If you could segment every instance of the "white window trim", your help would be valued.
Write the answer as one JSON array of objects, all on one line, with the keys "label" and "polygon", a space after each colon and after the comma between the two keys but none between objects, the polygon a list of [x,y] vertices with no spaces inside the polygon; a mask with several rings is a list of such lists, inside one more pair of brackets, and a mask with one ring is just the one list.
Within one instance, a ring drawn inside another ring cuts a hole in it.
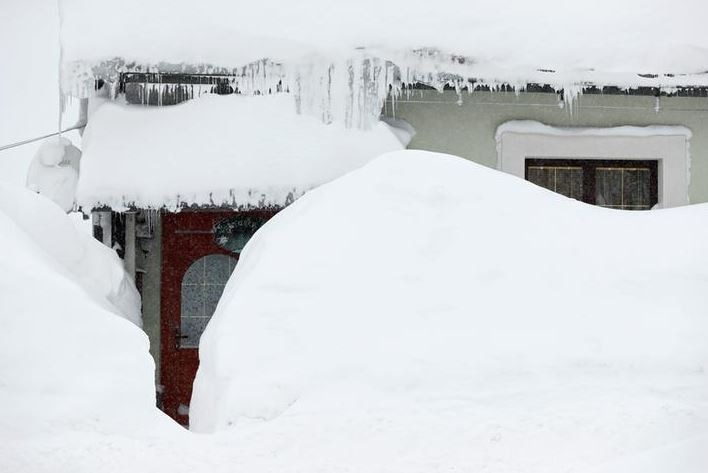
[{"label": "white window trim", "polygon": [[658,160],[658,208],[667,208],[689,204],[688,191],[690,176],[690,158],[689,151],[691,132],[688,128],[681,126],[648,126],[644,127],[628,126],[601,128],[559,128],[532,121],[510,121],[499,126],[496,133],[497,147],[497,168],[502,171],[523,178],[525,177],[525,159],[530,158],[597,159]]}]

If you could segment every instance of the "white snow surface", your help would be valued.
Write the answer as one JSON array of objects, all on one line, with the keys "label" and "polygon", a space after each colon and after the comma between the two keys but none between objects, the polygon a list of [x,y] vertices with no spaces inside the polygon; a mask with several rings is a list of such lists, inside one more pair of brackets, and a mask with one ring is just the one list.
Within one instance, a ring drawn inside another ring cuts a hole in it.
[{"label": "white snow surface", "polygon": [[571,201],[510,176],[450,156],[408,151],[390,154],[305,195],[263,227],[247,245],[217,313],[203,339],[201,366],[191,411],[196,430],[221,429],[210,435],[194,435],[169,422],[154,407],[153,367],[144,334],[97,300],[58,259],[58,242],[80,239],[70,235],[71,218],[48,200],[27,190],[2,187],[0,214],[0,323],[0,470],[24,473],[71,473],[145,471],[224,473],[236,471],[421,473],[462,471],[512,473],[704,473],[708,460],[708,394],[706,359],[706,204],[644,213],[609,211]]},{"label": "white snow surface", "polygon": [[72,144],[70,140],[56,135],[43,141],[33,159],[28,171],[26,187],[45,196],[53,201],[66,212],[70,212],[74,206],[75,195],[79,174],[81,151]]},{"label": "white snow surface", "polygon": [[[125,318],[141,327],[140,297],[133,282],[124,270],[123,265],[117,254],[94,239],[90,234],[80,230],[61,208],[47,198],[15,186],[2,184],[0,188],[0,214],[4,220],[1,229],[9,233],[3,235],[4,241],[2,246],[5,250],[1,261],[20,266],[25,255],[15,247],[13,238],[24,238],[35,253],[23,270],[36,274],[35,287],[28,287],[22,291],[23,297],[35,291],[38,302],[48,306],[61,306],[63,298],[42,295],[43,282],[40,276],[45,272],[69,280],[84,291],[84,297],[103,312]],[[12,276],[13,269],[9,268],[1,272],[11,278],[7,282],[17,279],[11,286],[2,286],[3,315],[8,316],[13,312],[13,285],[25,285],[20,278]],[[51,335],[61,339],[63,333],[72,330],[72,321],[66,321],[61,330]],[[32,270],[36,260],[42,260],[46,269]],[[30,313],[31,309],[23,309],[23,313]],[[11,306],[4,305],[7,299]],[[22,299],[17,299],[19,305]]]},{"label": "white snow surface", "polygon": [[237,470],[272,471],[428,472],[433,471],[540,472],[704,472],[708,461],[708,320],[705,309],[708,305],[708,205],[635,213],[602,209],[571,200],[513,177],[456,157],[420,151],[402,151],[381,156],[364,167],[306,194],[260,229],[246,247],[200,344],[200,365],[190,410],[192,429],[202,432],[218,431],[221,440],[232,438]]},{"label": "white snow surface", "polygon": [[504,133],[536,134],[558,136],[613,136],[636,137],[663,136],[684,136],[687,140],[692,137],[692,133],[689,128],[682,126],[670,126],[660,125],[638,126],[594,127],[558,127],[544,124],[540,122],[531,120],[512,120],[503,123],[497,127],[495,138],[498,142]]},{"label": "white snow surface", "polygon": [[103,204],[117,209],[129,206],[159,208],[176,208],[183,204],[225,204],[242,207],[283,206],[310,189],[333,179],[367,162],[382,153],[402,149],[406,142],[398,137],[403,131],[393,132],[389,125],[379,121],[371,130],[346,129],[341,123],[326,124],[311,116],[297,115],[292,95],[278,94],[269,96],[206,96],[171,107],[148,108],[105,102],[92,113],[84,135],[81,168],[77,192],[77,203],[86,209]]},{"label": "white snow surface", "polygon": [[198,7],[186,0],[126,0],[107,14],[105,2],[90,0],[61,0],[62,40],[66,61],[122,58],[127,60],[155,64],[161,61],[177,63],[209,63],[222,66],[242,66],[263,58],[292,63],[301,62],[304,56],[344,57],[361,47],[383,57],[423,48],[466,57],[475,63],[482,79],[520,78],[539,69],[552,69],[564,74],[584,73],[586,78],[600,77],[604,74],[671,73],[703,73],[708,63],[708,35],[703,25],[708,8],[703,0],[598,0],[592,3],[545,0],[534,2],[511,0],[501,5],[488,1],[451,0],[442,5],[424,0],[337,2],[321,0],[254,2],[201,1]]},{"label": "white snow surface", "polygon": [[[503,5],[481,0],[450,0],[444,6],[420,0],[382,2],[371,0],[348,3],[314,0],[251,3],[205,0],[197,8],[186,0],[122,1],[120,10],[106,14],[104,3],[87,0],[62,0],[62,93],[70,98],[94,96],[97,77],[109,84],[101,93],[116,94],[119,72],[187,72],[227,74],[232,87],[245,95],[264,94],[283,89],[296,97],[298,113],[312,115],[327,123],[336,120],[347,127],[369,129],[378,119],[384,100],[411,91],[404,86],[421,83],[441,90],[447,85],[470,92],[479,88],[497,90],[504,85],[521,92],[530,84],[544,84],[558,91],[569,106],[587,87],[656,88],[663,93],[675,93],[679,87],[708,87],[708,33],[703,24],[708,8],[704,0],[598,0],[592,3],[557,0],[510,0]],[[151,84],[151,93],[171,88],[172,84]],[[198,94],[212,86],[189,88]]]},{"label": "white snow surface", "polygon": [[3,446],[0,455],[0,470],[17,471],[7,465],[13,451],[9,444],[22,438],[45,435],[50,437],[66,429],[129,431],[138,419],[152,419],[154,402],[153,363],[148,353],[148,340],[139,328],[124,319],[140,315],[136,289],[119,276],[125,274],[117,258],[99,243],[78,232],[69,217],[48,199],[21,188],[1,184],[0,192],[0,326],[0,436]]}]

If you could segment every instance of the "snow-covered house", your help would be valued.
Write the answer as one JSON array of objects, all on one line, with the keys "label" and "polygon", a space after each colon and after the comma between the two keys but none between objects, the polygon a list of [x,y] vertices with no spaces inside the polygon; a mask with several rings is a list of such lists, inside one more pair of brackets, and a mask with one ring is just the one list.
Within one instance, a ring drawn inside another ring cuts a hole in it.
[{"label": "snow-covered house", "polygon": [[[421,2],[405,5],[364,2],[355,9],[316,0],[308,2],[319,14],[300,5],[243,6],[221,26],[236,35],[235,43],[218,47],[223,33],[212,14],[203,30],[199,12],[141,4],[97,21],[90,2],[78,0],[65,4],[65,30],[83,33],[64,34],[63,92],[67,97],[90,98],[76,202],[94,215],[96,236],[119,251],[143,295],[143,326],[151,338],[164,410],[178,421],[186,422],[199,337],[214,310],[243,245],[260,225],[307,190],[352,170],[380,153],[404,147],[454,154],[517,176],[574,199],[614,209],[645,210],[708,201],[708,40],[690,7],[676,12],[670,5],[653,5],[645,16],[632,14],[641,5],[611,5],[615,15],[609,19],[601,7],[566,17],[567,5],[548,0],[541,5],[523,2],[499,16],[494,5],[448,5],[444,10]],[[159,36],[149,28],[150,8],[156,16],[189,15],[175,25],[194,24],[194,30],[170,29],[170,21],[162,21]],[[134,36],[117,44],[115,37],[128,22]],[[277,25],[278,34],[263,36],[263,24]],[[543,6],[550,13],[526,21]],[[603,36],[591,29],[600,24],[609,32]],[[667,25],[663,20],[668,12],[677,19]],[[131,12],[144,12],[139,22]]]},{"label": "snow-covered house", "polygon": [[343,174],[382,153],[404,147],[391,127],[381,122],[368,131],[347,129],[342,125],[325,125],[319,119],[295,113],[292,96],[284,95],[253,97],[234,95],[223,97],[206,96],[174,107],[145,108],[106,102],[93,111],[83,137],[83,157],[76,201],[94,216],[94,235],[119,252],[142,295],[143,327],[151,338],[151,351],[157,363],[160,406],[172,417],[186,424],[187,409],[198,364],[197,350],[200,337],[216,306],[246,242],[265,221],[306,191]]}]

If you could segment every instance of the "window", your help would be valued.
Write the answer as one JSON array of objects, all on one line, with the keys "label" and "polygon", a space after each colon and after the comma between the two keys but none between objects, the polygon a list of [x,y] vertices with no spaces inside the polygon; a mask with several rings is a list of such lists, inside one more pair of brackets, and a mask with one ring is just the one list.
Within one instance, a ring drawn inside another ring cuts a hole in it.
[{"label": "window", "polygon": [[221,254],[213,254],[200,258],[192,263],[185,273],[181,283],[180,348],[197,348],[201,335],[214,312],[228,280],[236,265],[236,258]]},{"label": "window", "polygon": [[689,146],[692,132],[683,126],[625,126],[596,128],[592,127],[555,127],[532,121],[509,121],[499,125],[496,132],[498,169],[521,178],[525,178],[542,186],[588,203],[619,209],[669,208],[688,204],[690,178],[689,167]]},{"label": "window", "polygon": [[234,253],[240,253],[250,239],[261,226],[268,220],[269,216],[247,214],[243,214],[225,219],[217,223],[214,228],[214,239],[216,244],[225,249]]},{"label": "window", "polygon": [[657,161],[649,160],[644,161],[634,160],[604,160],[594,159],[590,160],[568,159],[540,159],[526,158],[526,179],[538,185],[566,196],[572,198],[603,207],[626,210],[648,210],[658,203],[658,190]]}]

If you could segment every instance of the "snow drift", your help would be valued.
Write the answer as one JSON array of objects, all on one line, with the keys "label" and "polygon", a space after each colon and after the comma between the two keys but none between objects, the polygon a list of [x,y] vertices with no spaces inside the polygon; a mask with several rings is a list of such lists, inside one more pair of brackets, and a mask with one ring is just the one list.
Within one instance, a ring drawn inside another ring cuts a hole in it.
[{"label": "snow drift", "polygon": [[378,123],[371,131],[348,130],[341,124],[326,125],[313,117],[297,115],[292,96],[280,94],[271,96],[207,96],[172,107],[150,108],[123,106],[113,103],[102,104],[92,116],[84,135],[82,164],[77,193],[77,202],[87,208],[104,204],[117,209],[129,206],[160,208],[164,206],[175,208],[183,204],[226,204],[236,207],[283,206],[313,187],[333,179],[365,163],[382,153],[402,149],[408,143],[397,138],[404,130],[394,133],[389,125]]},{"label": "snow drift", "polygon": [[687,455],[683,458],[655,455],[657,471],[675,471],[668,466],[679,459],[692,467],[682,471],[701,471],[705,455],[696,448],[708,435],[708,330],[706,282],[708,278],[708,205],[647,212],[620,212],[585,205],[459,158],[425,152],[403,151],[382,156],[360,169],[307,194],[267,223],[249,243],[200,344],[200,365],[190,412],[193,430],[233,432],[246,455],[281,471],[304,469],[330,471],[344,465],[351,471],[578,471],[636,459],[655,448]]},{"label": "snow drift", "polygon": [[78,232],[67,215],[51,201],[23,189],[1,186],[0,191],[0,322],[2,326],[0,333],[0,435],[6,449],[12,433],[13,441],[26,435],[49,434],[63,429],[128,430],[146,419],[154,419],[154,365],[148,353],[148,338],[128,318],[139,324],[139,300],[116,255],[96,241]]},{"label": "snow drift", "polygon": [[[12,225],[25,232],[24,238],[32,242],[45,257],[47,264],[51,266],[53,272],[60,274],[81,286],[87,296],[104,309],[141,326],[141,317],[140,296],[133,282],[124,270],[122,262],[114,251],[100,244],[89,235],[78,231],[71,219],[66,216],[59,207],[50,201],[35,194],[4,184],[0,189],[0,211],[6,219],[12,219]],[[9,242],[5,247],[9,258],[12,246]],[[13,258],[21,262],[21,255]]]}]

